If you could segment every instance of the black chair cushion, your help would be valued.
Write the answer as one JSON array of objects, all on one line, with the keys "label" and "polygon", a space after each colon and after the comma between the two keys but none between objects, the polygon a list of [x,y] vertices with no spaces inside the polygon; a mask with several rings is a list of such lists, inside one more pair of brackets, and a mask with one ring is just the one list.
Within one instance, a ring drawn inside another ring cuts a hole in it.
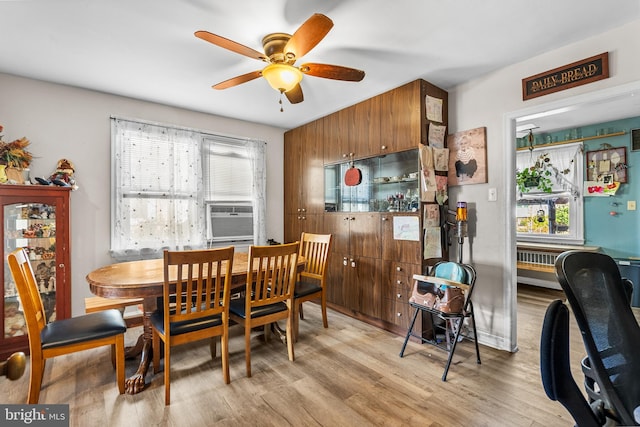
[{"label": "black chair cushion", "polygon": [[[276,303],[260,307],[254,309],[251,314],[251,318],[256,318],[268,315],[287,310],[287,305],[283,302]],[[229,311],[234,314],[242,318],[246,318],[245,305],[245,301],[244,297],[239,299],[235,299],[230,302],[230,306]]]},{"label": "black chair cushion", "polygon": [[110,309],[76,317],[54,321],[46,325],[41,332],[42,349],[47,349],[86,342],[101,338],[113,336],[126,332],[126,324],[120,312],[116,309]]},{"label": "black chair cushion", "polygon": [[299,298],[316,293],[321,292],[323,287],[319,286],[316,281],[307,281],[303,280],[296,283],[294,289],[294,297]]},{"label": "black chair cushion", "polygon": [[[198,319],[175,322],[170,322],[170,335],[178,335],[222,325],[222,320],[221,315],[215,315],[213,316],[209,316]],[[161,310],[156,310],[151,314],[150,319],[152,324],[160,333],[164,334],[164,312]]]}]

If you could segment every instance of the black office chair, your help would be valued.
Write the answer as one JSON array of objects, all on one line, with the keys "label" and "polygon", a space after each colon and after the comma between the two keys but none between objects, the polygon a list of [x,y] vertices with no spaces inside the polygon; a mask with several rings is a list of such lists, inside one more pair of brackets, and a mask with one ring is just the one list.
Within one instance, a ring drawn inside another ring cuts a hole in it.
[{"label": "black office chair", "polygon": [[640,425],[634,417],[634,411],[640,404],[640,328],[630,308],[631,283],[621,277],[615,261],[609,256],[599,253],[579,251],[568,251],[558,257],[555,264],[557,278],[566,295],[581,333],[587,354],[582,363],[582,369],[585,376],[584,384],[588,399],[583,396],[571,375],[569,361],[569,329],[568,308],[559,300],[552,302],[546,311],[541,338],[541,370],[543,386],[549,398],[560,402],[571,414],[578,426],[599,426],[609,422],[625,425]]}]

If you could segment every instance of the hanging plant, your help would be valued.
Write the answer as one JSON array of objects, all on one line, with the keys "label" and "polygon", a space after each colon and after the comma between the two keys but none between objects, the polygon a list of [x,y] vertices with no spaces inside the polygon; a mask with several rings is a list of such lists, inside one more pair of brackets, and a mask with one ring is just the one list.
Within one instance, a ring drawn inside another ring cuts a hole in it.
[{"label": "hanging plant", "polygon": [[533,188],[537,188],[542,191],[548,193],[552,192],[553,183],[550,177],[558,171],[553,165],[550,160],[548,153],[545,153],[540,155],[532,166],[516,171],[516,182],[518,189],[521,193],[528,193]]}]

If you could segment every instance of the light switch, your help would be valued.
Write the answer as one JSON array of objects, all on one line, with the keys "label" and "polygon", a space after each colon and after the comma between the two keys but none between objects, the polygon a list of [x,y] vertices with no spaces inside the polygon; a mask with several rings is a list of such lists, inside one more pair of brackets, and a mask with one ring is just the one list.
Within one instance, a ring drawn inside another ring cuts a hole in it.
[{"label": "light switch", "polygon": [[495,188],[489,188],[488,191],[488,201],[493,202],[497,201],[497,189]]},{"label": "light switch", "polygon": [[627,210],[636,210],[636,201],[634,200],[629,200],[631,201],[627,201]]}]

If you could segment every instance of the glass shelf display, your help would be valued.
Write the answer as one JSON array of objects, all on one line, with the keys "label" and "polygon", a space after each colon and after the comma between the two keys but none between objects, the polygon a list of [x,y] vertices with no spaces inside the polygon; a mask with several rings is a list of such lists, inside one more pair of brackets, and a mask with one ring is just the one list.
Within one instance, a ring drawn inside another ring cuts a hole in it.
[{"label": "glass shelf display", "polygon": [[[330,165],[325,165],[325,212],[418,212],[420,204],[420,181],[418,149],[401,152],[349,162]],[[351,166],[360,170],[362,177],[360,184],[353,186],[346,186],[344,178],[347,171]]]},{"label": "glass shelf display", "polygon": [[[7,259],[8,254],[18,248],[25,248],[28,254],[41,295],[48,322],[56,319],[56,206],[40,203],[15,203],[4,205],[4,258]],[[26,325],[19,296],[8,266],[5,260],[4,275],[5,286],[4,291],[4,337],[8,338],[27,334]]]}]

